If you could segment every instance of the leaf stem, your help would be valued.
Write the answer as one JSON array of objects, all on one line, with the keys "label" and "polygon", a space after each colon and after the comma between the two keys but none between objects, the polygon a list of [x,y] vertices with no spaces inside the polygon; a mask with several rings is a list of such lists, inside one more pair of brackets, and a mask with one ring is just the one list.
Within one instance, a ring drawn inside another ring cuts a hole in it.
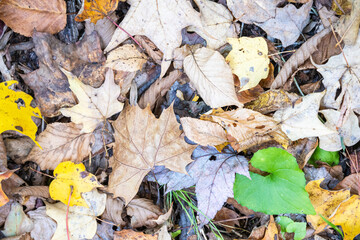
[{"label": "leaf stem", "polygon": [[70,240],[70,235],[68,223],[68,217],[69,209],[71,198],[73,191],[73,187],[74,186],[70,185],[70,192],[68,200],[66,215],[66,228],[67,236],[68,240]]}]

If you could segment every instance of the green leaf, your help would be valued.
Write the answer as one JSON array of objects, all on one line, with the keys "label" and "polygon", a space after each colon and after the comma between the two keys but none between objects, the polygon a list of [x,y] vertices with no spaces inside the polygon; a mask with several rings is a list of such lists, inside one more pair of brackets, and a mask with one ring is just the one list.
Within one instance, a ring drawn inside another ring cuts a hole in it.
[{"label": "green leaf", "polygon": [[281,228],[281,232],[283,233],[287,232],[288,233],[295,233],[294,238],[294,240],[301,240],[305,238],[306,234],[306,223],[304,222],[295,222],[291,219],[287,217],[282,216],[278,216],[280,217],[277,217],[277,222],[280,226]]},{"label": "green leaf", "polygon": [[275,148],[269,148],[257,151],[250,162],[252,166],[271,174],[264,176],[250,172],[251,180],[242,175],[236,174],[236,177],[233,190],[235,199],[242,205],[247,207],[255,211],[273,215],[287,213],[298,213],[315,215],[316,213],[310,201],[309,196],[305,189],[305,180],[304,173],[300,170],[294,157],[283,149]]},{"label": "green leaf", "polygon": [[326,151],[318,147],[317,147],[310,159],[308,162],[316,167],[317,167],[316,161],[319,161],[327,163],[331,166],[333,166],[339,164],[339,155],[338,151],[334,152]]}]

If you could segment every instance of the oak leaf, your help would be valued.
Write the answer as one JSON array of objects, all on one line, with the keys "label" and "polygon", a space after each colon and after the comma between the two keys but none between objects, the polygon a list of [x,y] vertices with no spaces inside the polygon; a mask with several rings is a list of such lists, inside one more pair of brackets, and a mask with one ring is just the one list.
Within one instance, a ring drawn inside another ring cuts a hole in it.
[{"label": "oak leaf", "polygon": [[322,93],[313,93],[306,96],[300,99],[296,102],[294,106],[290,106],[286,108],[280,109],[275,112],[273,116],[276,121],[280,122],[281,128],[284,133],[293,141],[303,138],[310,137],[324,136],[325,135],[336,133],[336,131],[330,129],[325,126],[318,118],[318,113],[320,102],[325,93],[321,92]]},{"label": "oak leaf", "polygon": [[[74,164],[73,162],[66,161],[61,163],[55,168],[54,173],[55,179],[50,184],[49,189],[50,195],[54,200],[58,200],[65,204],[69,204],[69,206],[80,206],[89,207],[86,202],[82,197],[81,194],[88,192],[92,190],[97,187],[103,186],[97,182],[96,178],[93,174],[86,172],[85,167],[82,163],[78,164]],[[70,202],[68,201],[71,194]]]},{"label": "oak leaf", "polygon": [[5,131],[9,130],[13,130],[26,135],[29,137],[40,147],[39,143],[35,141],[35,135],[37,131],[37,126],[30,117],[35,117],[42,118],[40,110],[36,107],[32,107],[31,104],[33,98],[29,95],[24,92],[11,90],[10,86],[17,83],[17,81],[12,80],[0,83],[0,120],[0,134]]},{"label": "oak leaf", "polygon": [[110,161],[110,165],[113,170],[109,178],[109,186],[108,190],[116,197],[123,197],[127,205],[134,196],[135,196],[142,181],[146,174],[157,165],[162,165],[174,171],[186,173],[185,166],[192,161],[190,156],[195,147],[186,143],[184,139],[183,133],[179,128],[172,106],[165,110],[157,120],[151,112],[149,106],[143,110],[139,107],[133,106],[127,106],[121,113],[117,120],[113,124],[115,131],[115,137],[114,156]]},{"label": "oak leaf", "polygon": [[47,169],[54,170],[61,162],[70,161],[77,163],[81,162],[84,158],[88,156],[91,150],[91,146],[95,141],[95,136],[91,133],[81,133],[82,125],[71,123],[54,123],[47,125],[46,129],[37,137],[38,142],[42,145],[43,150],[36,146],[32,149],[28,156],[22,162],[32,161],[37,163],[41,169]]},{"label": "oak leaf", "polygon": [[232,73],[230,68],[221,54],[217,51],[206,48],[200,48],[184,59],[184,70],[191,82],[204,100],[206,104],[213,108],[221,107],[231,105],[243,106],[237,99]]},{"label": "oak leaf", "polygon": [[45,1],[23,0],[2,0],[0,3],[0,19],[6,23],[10,28],[16,32],[28,37],[32,36],[34,29],[41,32],[46,32],[52,34],[58,33],[60,31],[65,27],[66,23],[66,3],[62,0],[49,0]]},{"label": "oak leaf", "polygon": [[[202,28],[200,14],[192,8],[191,3],[186,0],[180,0],[176,1],[170,0],[165,0],[159,1],[155,4],[154,0],[132,0],[129,2],[131,6],[125,17],[119,26],[126,30],[130,35],[144,35],[150,39],[164,54],[161,66],[161,77],[164,76],[171,63],[174,49],[180,46],[182,41],[181,30],[186,27],[192,25],[199,28]],[[108,52],[124,41],[129,37],[125,32],[117,28],[109,44],[104,51]]]},{"label": "oak leaf", "polygon": [[105,81],[102,86],[96,89],[79,81],[77,77],[70,72],[62,70],[68,78],[70,88],[76,95],[79,101],[78,104],[71,108],[64,108],[60,109],[61,113],[67,117],[71,117],[71,121],[78,124],[83,124],[82,132],[89,133],[95,129],[99,123],[104,122],[108,118],[122,110],[124,104],[117,100],[120,94],[120,87],[114,83],[114,78],[113,71],[109,69],[106,73]]},{"label": "oak leaf", "polygon": [[116,10],[119,0],[84,0],[82,4],[82,6],[78,14],[75,18],[75,20],[80,22],[89,19],[95,24],[96,24],[98,20],[102,19],[107,16],[111,12]]},{"label": "oak leaf", "polygon": [[[89,208],[80,206],[75,206],[69,207],[68,218],[68,222],[70,237],[70,239],[74,240],[85,239],[92,239],[96,233],[97,227],[96,217],[102,214],[105,208],[106,198],[106,194],[100,193],[96,190],[86,193],[82,194]],[[55,233],[52,238],[52,240],[59,240],[68,239],[67,236],[66,220],[67,212],[67,205],[60,202],[54,204],[50,204],[46,202],[46,214],[52,218],[57,222],[57,227]]]}]

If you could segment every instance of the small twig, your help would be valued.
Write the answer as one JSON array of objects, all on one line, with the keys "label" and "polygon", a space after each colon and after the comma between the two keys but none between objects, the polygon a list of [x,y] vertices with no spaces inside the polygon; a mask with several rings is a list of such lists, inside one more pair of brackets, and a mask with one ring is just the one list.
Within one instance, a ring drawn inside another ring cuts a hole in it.
[{"label": "small twig", "polygon": [[55,177],[41,172],[32,168],[33,167],[30,167],[28,168],[38,173],[53,179],[55,179]]},{"label": "small twig", "polygon": [[66,217],[66,226],[67,236],[68,240],[70,240],[70,235],[68,221],[68,216],[70,204],[71,198],[73,191],[73,187],[74,186],[70,185],[70,193],[67,206]]}]

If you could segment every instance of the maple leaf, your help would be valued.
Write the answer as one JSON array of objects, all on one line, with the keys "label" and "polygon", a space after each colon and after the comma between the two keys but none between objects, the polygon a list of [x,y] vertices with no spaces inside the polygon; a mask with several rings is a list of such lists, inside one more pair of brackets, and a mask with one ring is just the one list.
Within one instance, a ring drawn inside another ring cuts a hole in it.
[{"label": "maple leaf", "polygon": [[200,95],[204,100],[206,104],[213,108],[216,108],[231,105],[243,106],[238,100],[235,91],[233,76],[230,68],[225,61],[224,57],[218,52],[214,50],[206,48],[200,48],[184,59],[184,70]]},{"label": "maple leaf", "polygon": [[[131,6],[125,17],[119,26],[127,31],[131,35],[144,35],[150,39],[164,54],[163,60],[161,66],[161,77],[163,77],[171,63],[174,49],[180,46],[182,38],[181,35],[181,30],[186,27],[192,25],[202,29],[202,25],[199,13],[193,9],[190,2],[186,0],[179,0],[175,1],[171,0],[163,0],[159,1],[151,0],[131,0],[129,2]],[[124,41],[129,37],[126,33],[117,28],[109,44],[104,51],[108,52]]]},{"label": "maple leaf", "polygon": [[[104,212],[106,200],[106,194],[100,193],[96,190],[82,194],[89,208],[80,206],[73,206],[69,207],[68,218],[68,222],[69,232],[72,240],[85,239],[92,239],[96,233],[97,227],[96,217],[100,215]],[[68,239],[67,236],[66,217],[67,219],[67,205],[60,202],[55,204],[50,204],[45,201],[46,207],[46,214],[52,218],[57,222],[57,227],[52,240],[59,240]]]},{"label": "maple leaf", "polygon": [[[217,211],[220,210],[224,203],[229,197],[233,197],[233,186],[235,179],[235,172],[250,178],[248,167],[248,162],[246,158],[237,154],[230,146],[225,147],[221,153],[213,147],[198,146],[193,152],[192,157],[195,161],[188,165],[186,168],[189,175],[170,171],[166,169],[157,169],[156,180],[161,184],[167,184],[167,192],[181,189],[196,185],[196,189],[195,189],[198,202],[198,208],[205,215],[199,215],[200,221],[205,224],[216,215]],[[148,179],[151,180],[155,180],[149,174]]]},{"label": "maple leaf", "polygon": [[71,194],[71,198],[69,206],[80,206],[89,207],[84,200],[81,195],[83,193],[88,192],[97,187],[103,186],[97,182],[96,178],[93,174],[86,172],[85,167],[82,163],[78,164],[74,164],[73,162],[66,161],[59,164],[54,171],[55,180],[52,181],[49,187],[50,196],[55,200],[59,200],[65,204],[68,204],[70,194]]},{"label": "maple leaf", "polygon": [[32,121],[31,116],[35,117],[42,118],[40,110],[36,107],[32,107],[31,104],[33,98],[29,95],[23,92],[18,92],[14,91],[9,88],[12,85],[17,83],[17,81],[12,80],[0,83],[0,123],[0,134],[5,131],[9,130],[13,130],[26,135],[29,137],[41,148],[39,144],[35,140],[35,135],[37,131],[37,125]]},{"label": "maple leaf", "polygon": [[89,19],[95,24],[96,24],[98,20],[102,19],[107,16],[107,15],[113,11],[115,11],[120,0],[84,0],[82,4],[82,6],[78,14],[75,18],[75,20],[79,22]]},{"label": "maple leaf", "polygon": [[109,186],[108,190],[116,197],[123,197],[127,205],[134,196],[135,196],[142,181],[146,174],[157,165],[163,165],[174,171],[186,173],[185,166],[192,161],[190,156],[195,147],[186,143],[184,139],[183,133],[179,128],[172,106],[165,110],[157,120],[152,113],[149,106],[143,110],[139,107],[127,106],[121,113],[117,120],[113,124],[115,131],[115,137],[114,156],[110,161],[110,165],[113,170],[109,178]]},{"label": "maple leaf", "polygon": [[301,138],[321,136],[336,133],[336,131],[330,129],[325,126],[318,118],[318,113],[320,102],[325,93],[321,92],[322,93],[313,93],[306,96],[297,101],[294,106],[290,106],[286,108],[277,110],[273,116],[276,121],[280,122],[281,128],[284,133],[293,141],[297,140]]},{"label": "maple leaf", "polygon": [[37,137],[38,142],[42,145],[43,150],[38,147],[34,147],[29,154],[22,162],[32,161],[37,163],[41,169],[47,169],[54,170],[58,164],[65,161],[71,161],[77,163],[81,162],[84,158],[88,156],[91,150],[91,146],[95,141],[95,136],[91,133],[81,133],[82,125],[75,124],[70,122],[71,123],[54,123],[47,125],[46,129]]},{"label": "maple leaf", "polygon": [[107,70],[105,80],[101,87],[97,88],[93,88],[90,86],[84,84],[80,81],[72,73],[62,69],[62,70],[68,78],[71,90],[75,93],[79,101],[78,104],[71,108],[65,108],[59,109],[64,116],[71,117],[71,121],[78,124],[83,124],[82,132],[89,133],[95,129],[99,123],[104,122],[108,118],[121,111],[123,107],[123,103],[120,103],[117,99],[120,94],[120,87],[114,83],[114,79],[113,70]]}]

